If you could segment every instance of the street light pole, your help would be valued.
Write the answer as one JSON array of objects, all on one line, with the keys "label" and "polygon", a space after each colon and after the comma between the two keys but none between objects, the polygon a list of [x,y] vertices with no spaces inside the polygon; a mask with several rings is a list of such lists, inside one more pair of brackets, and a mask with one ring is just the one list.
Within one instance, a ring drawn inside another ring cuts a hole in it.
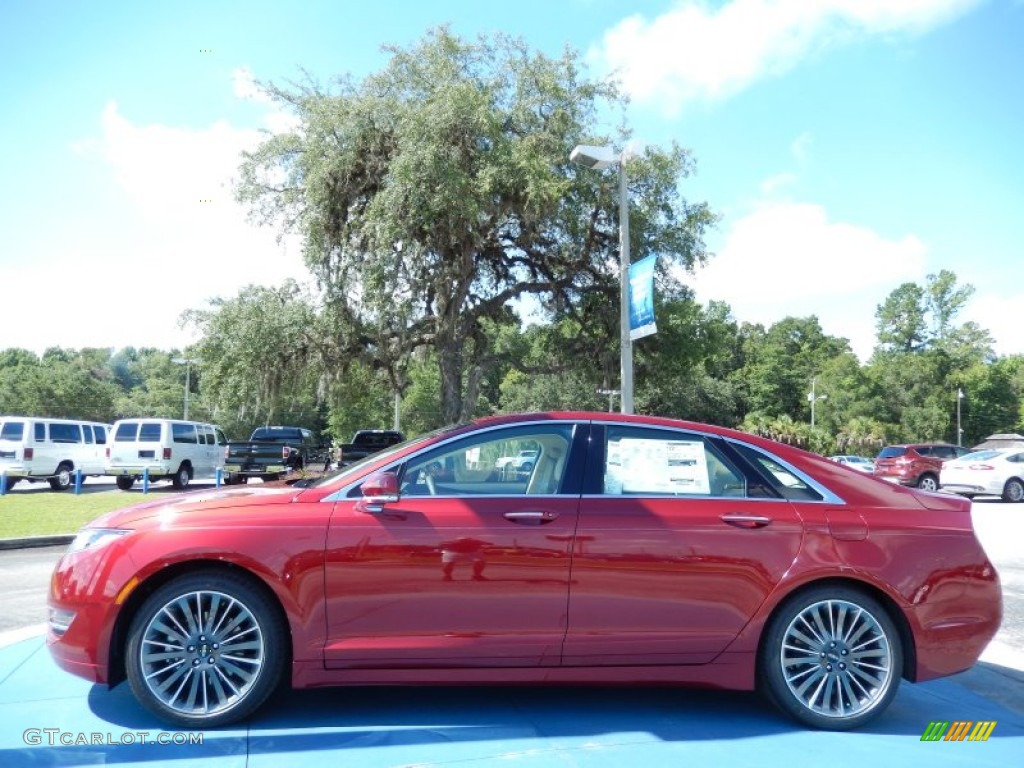
[{"label": "street light pole", "polygon": [[186,376],[183,409],[183,420],[187,421],[189,417],[189,402],[190,380],[190,367],[191,363],[197,360],[190,358],[173,358],[172,362],[179,364],[184,364],[186,367]]},{"label": "street light pole", "polygon": [[964,397],[964,394],[961,388],[958,388],[957,395],[957,445],[958,447],[962,445],[962,435],[963,431],[961,427],[961,402]]},{"label": "street light pole", "polygon": [[619,224],[620,246],[620,340],[621,352],[620,359],[621,413],[631,415],[634,411],[632,341],[630,337],[629,298],[629,276],[630,254],[628,200],[627,185],[627,172],[625,162],[625,151],[619,158]]},{"label": "street light pole", "polygon": [[620,256],[620,364],[621,413],[630,415],[634,410],[634,402],[632,342],[630,338],[629,315],[629,268],[630,264],[629,221],[626,161],[626,151],[617,154],[611,148],[603,146],[577,145],[570,154],[570,161],[591,169],[602,170],[617,164],[619,172],[619,234]]},{"label": "street light pole", "polygon": [[815,406],[817,401],[827,399],[827,395],[816,395],[816,377],[812,377],[812,391],[807,395],[807,399],[810,401],[811,407],[811,421],[810,423],[812,430],[815,426]]}]

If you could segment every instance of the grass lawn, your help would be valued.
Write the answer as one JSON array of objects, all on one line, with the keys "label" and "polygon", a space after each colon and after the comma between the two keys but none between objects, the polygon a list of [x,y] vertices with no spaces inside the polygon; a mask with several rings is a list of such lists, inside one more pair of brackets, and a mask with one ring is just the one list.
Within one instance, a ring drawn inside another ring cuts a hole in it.
[{"label": "grass lawn", "polygon": [[70,492],[47,492],[22,492],[14,491],[0,498],[0,538],[12,538],[39,535],[74,533],[85,523],[105,512],[145,500],[141,494],[113,491],[83,493],[77,496]]}]

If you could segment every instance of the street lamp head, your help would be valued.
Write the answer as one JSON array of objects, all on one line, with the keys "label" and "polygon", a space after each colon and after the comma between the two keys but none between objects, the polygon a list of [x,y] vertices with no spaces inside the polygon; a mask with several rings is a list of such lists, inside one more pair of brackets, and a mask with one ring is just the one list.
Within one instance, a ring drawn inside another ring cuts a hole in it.
[{"label": "street lamp head", "polygon": [[578,145],[570,153],[570,161],[581,166],[597,170],[604,170],[618,163],[621,158],[608,146]]}]

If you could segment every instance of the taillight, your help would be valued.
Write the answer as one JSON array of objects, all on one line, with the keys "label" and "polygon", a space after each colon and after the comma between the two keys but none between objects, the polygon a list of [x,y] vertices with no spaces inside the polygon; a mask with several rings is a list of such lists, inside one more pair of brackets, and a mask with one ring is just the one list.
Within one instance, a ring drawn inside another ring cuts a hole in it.
[{"label": "taillight", "polygon": [[34,455],[34,448],[26,447],[24,450],[23,456],[24,460],[32,460]]},{"label": "taillight", "polygon": [[969,469],[974,470],[994,470],[995,468],[994,466],[985,464],[973,464],[969,465]]},{"label": "taillight", "polygon": [[105,450],[106,459],[107,457],[109,460],[111,453],[109,445]]},{"label": "taillight", "polygon": [[169,447],[165,447],[163,450],[163,460],[170,460],[172,455],[172,449]]}]

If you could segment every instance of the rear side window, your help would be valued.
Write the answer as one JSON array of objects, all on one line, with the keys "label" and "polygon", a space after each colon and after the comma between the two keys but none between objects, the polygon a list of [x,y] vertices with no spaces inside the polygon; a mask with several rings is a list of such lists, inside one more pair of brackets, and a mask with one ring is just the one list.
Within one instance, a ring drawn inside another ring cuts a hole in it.
[{"label": "rear side window", "polygon": [[[23,439],[24,433],[24,422],[4,422],[0,428],[0,440],[10,440],[19,441]],[[35,425],[38,427],[43,425]]]},{"label": "rear side window", "polygon": [[132,442],[136,441],[139,425],[137,422],[126,422],[118,425],[114,437],[114,442]]},{"label": "rear side window", "polygon": [[143,422],[140,427],[139,436],[139,442],[161,442],[161,423],[151,422]]},{"label": "rear side window", "polygon": [[760,452],[746,445],[737,443],[732,446],[758,470],[776,493],[784,498],[795,500],[819,501],[824,498],[818,491],[811,487],[802,479],[769,455]]},{"label": "rear side window", "polygon": [[180,443],[197,444],[197,437],[196,428],[194,424],[180,424],[176,423],[172,425],[172,438],[174,443]]},{"label": "rear side window", "polygon": [[895,447],[887,447],[882,449],[877,458],[881,459],[901,457],[905,455],[908,450],[904,447],[893,446]]},{"label": "rear side window", "polygon": [[56,443],[65,443],[69,444],[82,442],[82,435],[78,424],[73,424],[50,423],[49,427],[50,441]]}]

